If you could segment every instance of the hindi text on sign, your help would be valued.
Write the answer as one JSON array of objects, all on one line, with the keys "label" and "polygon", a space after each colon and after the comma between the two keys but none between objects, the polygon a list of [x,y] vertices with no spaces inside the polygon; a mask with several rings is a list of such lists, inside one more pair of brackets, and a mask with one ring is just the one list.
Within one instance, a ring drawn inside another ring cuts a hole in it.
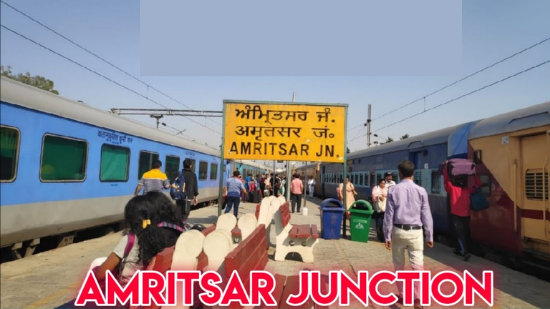
[{"label": "hindi text on sign", "polygon": [[225,117],[224,157],[230,159],[253,159],[276,160],[307,161],[342,162],[345,152],[345,131],[346,107],[342,105],[333,105],[261,103],[256,104],[252,103],[226,102]]}]

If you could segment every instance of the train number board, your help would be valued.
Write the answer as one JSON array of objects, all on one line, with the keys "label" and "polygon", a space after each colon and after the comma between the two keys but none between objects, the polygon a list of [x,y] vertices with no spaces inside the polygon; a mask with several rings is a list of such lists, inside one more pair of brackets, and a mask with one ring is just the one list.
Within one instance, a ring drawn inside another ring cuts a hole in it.
[{"label": "train number board", "polygon": [[224,158],[231,159],[245,159],[307,161],[338,162],[343,163],[346,149],[345,144],[345,130],[347,114],[347,104],[326,104],[283,102],[257,102],[224,100]]}]

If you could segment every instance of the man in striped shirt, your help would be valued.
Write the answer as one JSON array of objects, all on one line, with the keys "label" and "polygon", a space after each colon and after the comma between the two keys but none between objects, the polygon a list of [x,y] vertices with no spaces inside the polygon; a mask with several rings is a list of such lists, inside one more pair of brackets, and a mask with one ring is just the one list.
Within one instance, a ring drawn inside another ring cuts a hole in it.
[{"label": "man in striped shirt", "polygon": [[143,194],[145,194],[152,191],[161,192],[165,189],[170,189],[170,182],[167,177],[166,174],[161,171],[162,164],[160,160],[155,160],[152,165],[152,169],[149,171],[143,174],[142,178],[141,178],[135,191],[135,196],[139,195],[139,193],[143,186],[144,190]]}]

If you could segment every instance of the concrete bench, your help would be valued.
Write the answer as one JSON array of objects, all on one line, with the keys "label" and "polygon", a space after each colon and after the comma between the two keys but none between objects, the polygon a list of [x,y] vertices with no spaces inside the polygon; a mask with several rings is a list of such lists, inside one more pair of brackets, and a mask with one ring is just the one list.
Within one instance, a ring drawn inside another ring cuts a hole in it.
[{"label": "concrete bench", "polygon": [[241,216],[238,221],[233,214],[225,213],[220,216],[217,221],[216,225],[216,229],[221,229],[226,231],[230,233],[232,241],[234,247],[250,234],[254,229],[257,225],[257,219],[251,214],[246,214]]},{"label": "concrete bench", "polygon": [[285,201],[284,197],[280,196],[280,197],[270,196],[263,199],[261,203],[256,206],[256,217],[258,221],[257,225],[264,224],[266,231],[266,237],[268,241],[267,249],[271,246],[275,247],[276,245],[272,243],[270,237],[273,218],[274,215],[277,210]]},{"label": "concrete bench", "polygon": [[[267,244],[266,234],[264,232],[265,226],[261,223],[247,239],[243,241],[240,245],[225,258],[225,278],[229,278],[234,271],[238,273],[240,278],[247,293],[250,293],[250,272],[254,270],[264,270],[268,262],[267,250],[264,249]],[[272,294],[277,302],[277,306],[267,306],[262,303],[258,308],[320,308],[310,298],[301,306],[298,307],[290,306],[286,301],[290,295],[296,295],[300,294],[299,276],[286,276],[274,274],[276,283],[275,288]],[[321,293],[327,294],[327,281],[326,277],[322,277],[321,284]],[[242,308],[239,303],[233,302],[228,307],[232,309],[238,309]]]},{"label": "concrete bench", "polygon": [[303,262],[310,263],[314,262],[313,249],[318,242],[319,234],[318,229],[316,225],[290,225],[291,214],[289,204],[290,203],[286,202],[280,206],[274,216],[276,228],[276,244],[275,261],[284,261],[288,253],[294,252],[301,255]]},{"label": "concrete bench", "polygon": [[[146,270],[150,270],[159,272],[163,274],[170,270],[204,270],[209,263],[207,255],[203,251],[203,244],[205,239],[211,232],[215,231],[216,227],[214,224],[201,232],[194,230],[189,230],[182,234],[178,239],[175,246],[166,248],[155,256],[149,264]],[[152,304],[151,306],[143,307],[139,307],[145,309],[159,309],[162,307]],[[188,308],[179,303],[178,308]],[[130,309],[138,309],[138,307],[133,307],[131,305]],[[180,282],[178,289],[183,289]]]}]

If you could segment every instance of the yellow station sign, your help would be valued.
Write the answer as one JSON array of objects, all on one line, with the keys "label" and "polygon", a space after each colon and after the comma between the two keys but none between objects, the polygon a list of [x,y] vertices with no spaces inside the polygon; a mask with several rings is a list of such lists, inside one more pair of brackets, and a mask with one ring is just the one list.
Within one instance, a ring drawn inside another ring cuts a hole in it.
[{"label": "yellow station sign", "polygon": [[335,162],[343,163],[346,149],[345,144],[345,126],[347,105],[288,104],[266,103],[244,103],[236,101],[224,101],[225,111],[224,159],[245,159]]}]

